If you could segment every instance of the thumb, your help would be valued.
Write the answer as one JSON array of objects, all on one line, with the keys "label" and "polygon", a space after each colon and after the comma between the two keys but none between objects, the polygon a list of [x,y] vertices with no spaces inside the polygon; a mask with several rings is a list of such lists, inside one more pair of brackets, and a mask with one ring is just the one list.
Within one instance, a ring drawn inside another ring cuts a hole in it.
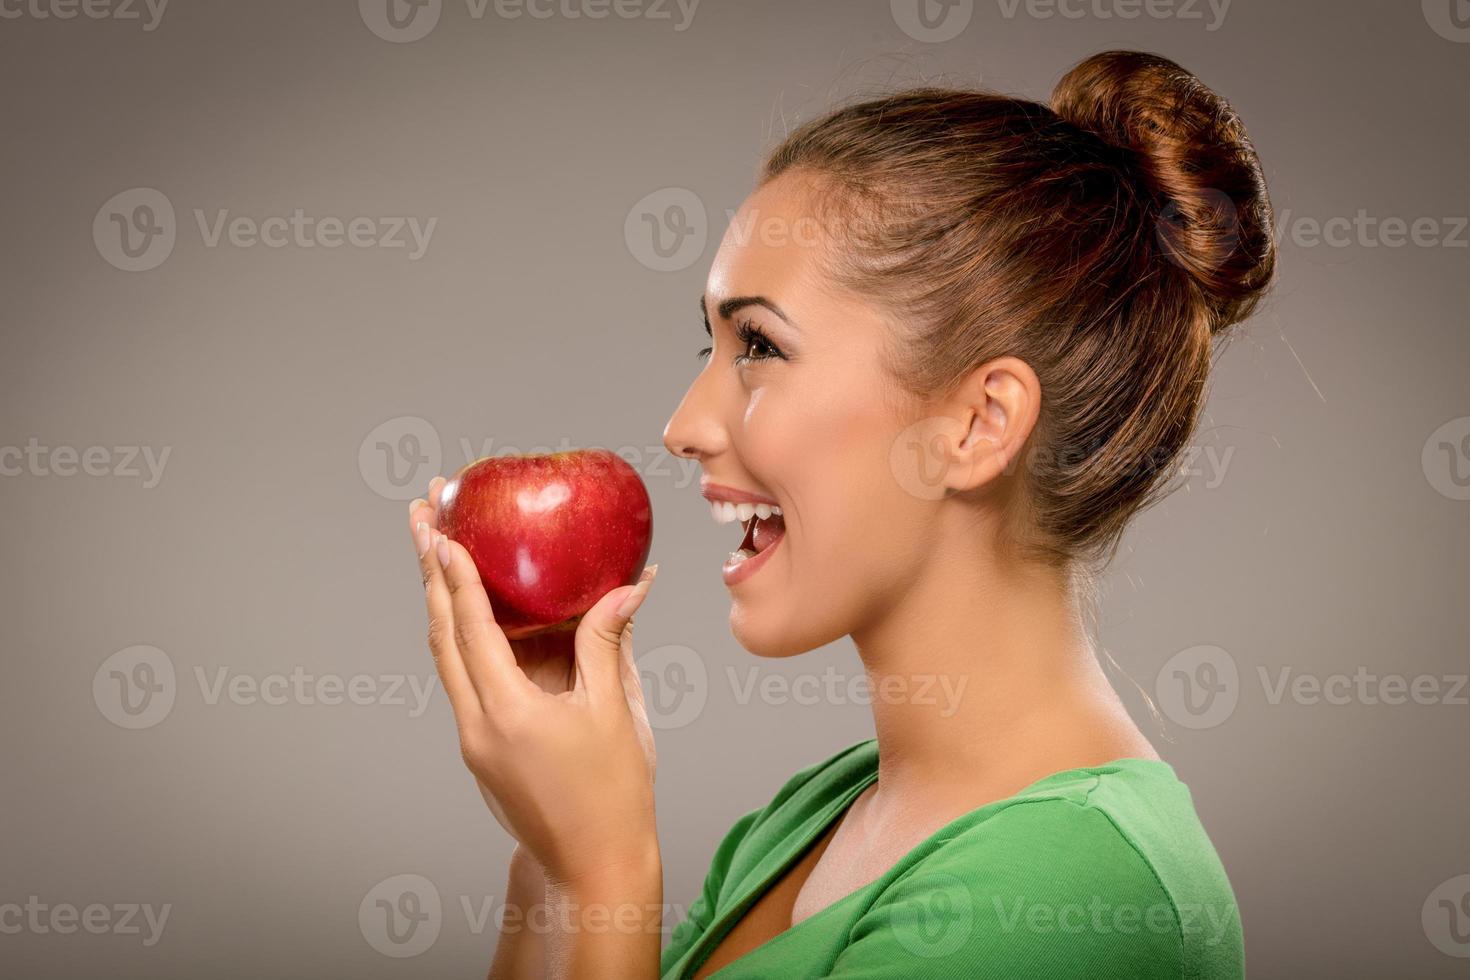
[{"label": "thumb", "polygon": [[619,701],[625,701],[622,687],[620,658],[623,634],[649,591],[658,566],[654,564],[646,567],[636,584],[615,589],[606,594],[583,617],[576,630],[575,651],[578,676],[593,697],[607,697],[615,695]]}]

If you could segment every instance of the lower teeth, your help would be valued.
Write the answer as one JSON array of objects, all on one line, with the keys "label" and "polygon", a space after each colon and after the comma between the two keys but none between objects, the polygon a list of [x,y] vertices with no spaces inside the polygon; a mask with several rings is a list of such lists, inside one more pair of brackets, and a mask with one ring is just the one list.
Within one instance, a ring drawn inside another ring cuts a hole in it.
[{"label": "lower teeth", "polygon": [[730,553],[726,563],[728,565],[735,565],[755,556],[756,552],[744,548]]}]

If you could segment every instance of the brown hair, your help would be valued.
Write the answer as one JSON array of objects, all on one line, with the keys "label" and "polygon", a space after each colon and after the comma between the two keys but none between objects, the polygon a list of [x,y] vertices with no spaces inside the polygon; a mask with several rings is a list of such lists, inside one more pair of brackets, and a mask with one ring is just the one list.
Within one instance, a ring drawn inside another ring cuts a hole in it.
[{"label": "brown hair", "polygon": [[1086,59],[1061,78],[1048,105],[988,92],[924,86],[842,107],[791,132],[764,162],[761,185],[790,170],[817,178],[823,212],[837,215],[844,235],[831,260],[838,280],[884,305],[899,326],[886,353],[887,367],[904,390],[921,397],[951,391],[973,368],[1000,355],[1016,355],[1035,370],[1042,388],[1042,411],[1024,457],[1029,534],[1018,543],[1048,561],[1102,566],[1111,557],[1128,518],[1169,491],[1165,478],[1196,427],[1216,339],[1250,314],[1274,275],[1273,217],[1259,160],[1239,118],[1228,103],[1171,60],[1141,52],[1109,51]]}]

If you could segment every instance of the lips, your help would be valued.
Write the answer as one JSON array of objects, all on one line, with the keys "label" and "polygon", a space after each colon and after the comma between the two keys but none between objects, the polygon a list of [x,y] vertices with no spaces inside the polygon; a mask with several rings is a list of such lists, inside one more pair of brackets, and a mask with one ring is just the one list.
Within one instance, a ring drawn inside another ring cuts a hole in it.
[{"label": "lips", "polygon": [[786,534],[784,512],[775,498],[740,489],[705,481],[701,487],[702,496],[709,500],[712,518],[719,524],[740,522],[743,526],[741,543],[737,549],[730,552],[722,567],[722,575],[727,586],[735,586],[753,576],[766,562]]},{"label": "lips", "polygon": [[745,537],[739,550],[732,552],[722,567],[722,577],[727,587],[735,587],[748,580],[769,562],[785,537],[784,518],[774,514],[769,518],[752,517],[745,530]]}]

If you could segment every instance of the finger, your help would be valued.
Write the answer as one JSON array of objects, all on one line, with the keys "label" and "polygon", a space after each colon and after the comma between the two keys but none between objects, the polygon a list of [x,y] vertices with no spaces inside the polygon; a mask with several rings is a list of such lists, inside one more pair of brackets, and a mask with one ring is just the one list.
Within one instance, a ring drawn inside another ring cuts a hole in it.
[{"label": "finger", "polygon": [[620,703],[627,703],[622,687],[620,662],[623,633],[650,588],[657,565],[646,567],[636,586],[617,588],[604,595],[585,615],[578,627],[576,636],[577,686],[584,688],[593,699],[615,699]]},{"label": "finger", "polygon": [[442,499],[442,493],[447,481],[443,476],[437,476],[430,481],[428,501],[435,513],[436,519],[440,508]]},{"label": "finger", "polygon": [[653,743],[652,727],[648,717],[641,677],[633,653],[633,635],[635,622],[631,620],[623,632],[619,660],[619,673],[628,708],[637,723],[636,727],[640,741],[644,743],[645,753],[649,761],[651,783],[656,781],[656,748]]},{"label": "finger", "polygon": [[409,503],[408,516],[410,532],[414,539],[416,553],[421,553],[424,549],[425,545],[419,541],[418,526],[421,523],[425,524],[431,533],[430,542],[432,538],[432,532],[437,529],[437,516],[428,501],[423,498],[417,498]]},{"label": "finger", "polygon": [[456,642],[452,603],[435,543],[442,536],[421,522],[416,528],[416,541],[421,549],[419,556],[420,570],[425,590],[428,618],[428,641],[438,673],[457,719],[471,718],[483,713],[483,705],[467,670]]},{"label": "finger", "polygon": [[635,709],[635,714],[641,710],[646,716],[646,707],[641,678],[633,652],[633,634],[635,623],[630,621],[621,636],[619,656],[619,678],[629,705]]},{"label": "finger", "polygon": [[487,709],[510,698],[525,698],[538,691],[517,665],[512,647],[494,618],[491,606],[474,561],[463,546],[441,534],[437,537],[434,551],[441,566],[454,624],[454,637],[467,672],[481,703]]}]

